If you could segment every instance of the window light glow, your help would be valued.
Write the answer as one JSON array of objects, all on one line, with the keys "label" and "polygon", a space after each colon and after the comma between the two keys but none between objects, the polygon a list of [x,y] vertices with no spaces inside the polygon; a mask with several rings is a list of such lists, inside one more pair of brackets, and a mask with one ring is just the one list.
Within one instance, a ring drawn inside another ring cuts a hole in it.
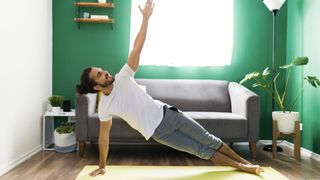
[{"label": "window light glow", "polygon": [[[154,0],[155,6],[153,13],[149,21],[148,34],[140,59],[140,65],[155,65],[178,66],[219,66],[230,65],[232,56],[233,38],[233,0],[196,0]],[[130,50],[133,44],[140,27],[142,19],[138,6],[144,7],[145,0],[132,0],[131,21]]]}]

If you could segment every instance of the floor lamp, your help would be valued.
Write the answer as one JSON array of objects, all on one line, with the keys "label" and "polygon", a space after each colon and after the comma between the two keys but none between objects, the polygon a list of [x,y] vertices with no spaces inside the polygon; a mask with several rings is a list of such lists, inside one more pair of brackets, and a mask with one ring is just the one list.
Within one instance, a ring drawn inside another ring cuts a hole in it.
[{"label": "floor lamp", "polygon": [[[284,4],[285,0],[263,0],[263,2],[271,12],[273,16],[273,40],[272,57],[272,69],[271,67],[272,75],[272,81],[273,83],[274,78],[275,66],[275,33],[276,19],[276,15],[278,11],[279,11],[283,4]],[[272,151],[272,145],[266,145],[264,148],[265,151]],[[272,97],[272,111],[274,111],[274,100]],[[280,149],[282,148],[277,146],[277,151],[280,152],[284,150]],[[272,83],[272,88],[274,93],[274,84]],[[271,95],[274,96],[274,94]]]}]

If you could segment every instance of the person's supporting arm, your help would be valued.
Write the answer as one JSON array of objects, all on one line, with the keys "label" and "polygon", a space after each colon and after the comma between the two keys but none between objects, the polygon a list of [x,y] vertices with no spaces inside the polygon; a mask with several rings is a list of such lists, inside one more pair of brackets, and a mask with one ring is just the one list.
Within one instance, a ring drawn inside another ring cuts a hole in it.
[{"label": "person's supporting arm", "polygon": [[109,121],[100,121],[99,138],[99,168],[91,172],[89,175],[94,177],[100,174],[102,175],[105,174],[105,167],[109,150],[109,135],[112,124],[112,120],[107,120]]},{"label": "person's supporting arm", "polygon": [[147,1],[143,10],[139,5],[140,12],[142,13],[143,17],[141,27],[137,36],[135,40],[133,48],[129,56],[127,64],[129,65],[131,69],[135,72],[138,70],[139,64],[139,60],[142,49],[146,38],[148,23],[148,21],[153,11],[154,5],[153,1],[151,0],[147,0]]}]

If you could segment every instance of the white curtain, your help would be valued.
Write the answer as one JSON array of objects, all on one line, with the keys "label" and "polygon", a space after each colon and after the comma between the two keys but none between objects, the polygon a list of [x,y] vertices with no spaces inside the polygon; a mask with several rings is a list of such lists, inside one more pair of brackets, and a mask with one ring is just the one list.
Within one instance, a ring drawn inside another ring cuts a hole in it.
[{"label": "white curtain", "polygon": [[[233,38],[233,0],[154,0],[155,4],[154,12],[150,18],[147,37],[140,59],[140,65],[155,65],[178,66],[217,66],[230,65],[232,56]],[[132,0],[131,19],[131,33],[130,48],[131,50],[136,36],[140,28],[142,17],[138,7],[139,4],[143,9],[146,0]]]}]

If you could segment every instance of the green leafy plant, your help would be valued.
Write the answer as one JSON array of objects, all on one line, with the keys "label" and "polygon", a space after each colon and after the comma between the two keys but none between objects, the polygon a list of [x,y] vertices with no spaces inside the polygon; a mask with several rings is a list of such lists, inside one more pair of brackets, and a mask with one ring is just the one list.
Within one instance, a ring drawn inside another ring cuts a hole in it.
[{"label": "green leafy plant", "polygon": [[[285,99],[287,92],[288,84],[290,77],[292,68],[298,66],[302,66],[307,64],[309,60],[308,57],[303,56],[305,57],[298,57],[292,61],[292,63],[286,65],[280,66],[281,71],[282,70],[288,70],[288,73],[286,79],[285,87],[283,92],[281,96],[277,86],[277,80],[280,74],[280,72],[276,75],[273,81],[269,80],[268,76],[270,73],[269,67],[265,68],[263,72],[253,72],[246,75],[245,78],[240,81],[240,85],[248,81],[253,81],[252,87],[257,88],[255,87],[260,88],[265,91],[268,95],[272,97],[282,112],[285,112],[287,109],[290,113],[291,112],[298,98],[301,94],[303,91],[303,87],[291,103],[288,109],[285,106]],[[315,76],[307,76],[303,78],[311,85],[316,88],[320,86],[320,82],[318,78]],[[272,88],[272,84],[270,83],[273,83],[274,88]]]},{"label": "green leafy plant", "polygon": [[63,104],[63,100],[64,100],[63,96],[59,95],[51,95],[53,96],[49,97],[49,99],[48,99],[51,105],[51,106],[55,107],[59,107]]},{"label": "green leafy plant", "polygon": [[56,131],[60,134],[67,134],[75,131],[75,125],[70,123],[64,123],[66,122],[62,123],[61,122],[60,126],[56,128]]}]

